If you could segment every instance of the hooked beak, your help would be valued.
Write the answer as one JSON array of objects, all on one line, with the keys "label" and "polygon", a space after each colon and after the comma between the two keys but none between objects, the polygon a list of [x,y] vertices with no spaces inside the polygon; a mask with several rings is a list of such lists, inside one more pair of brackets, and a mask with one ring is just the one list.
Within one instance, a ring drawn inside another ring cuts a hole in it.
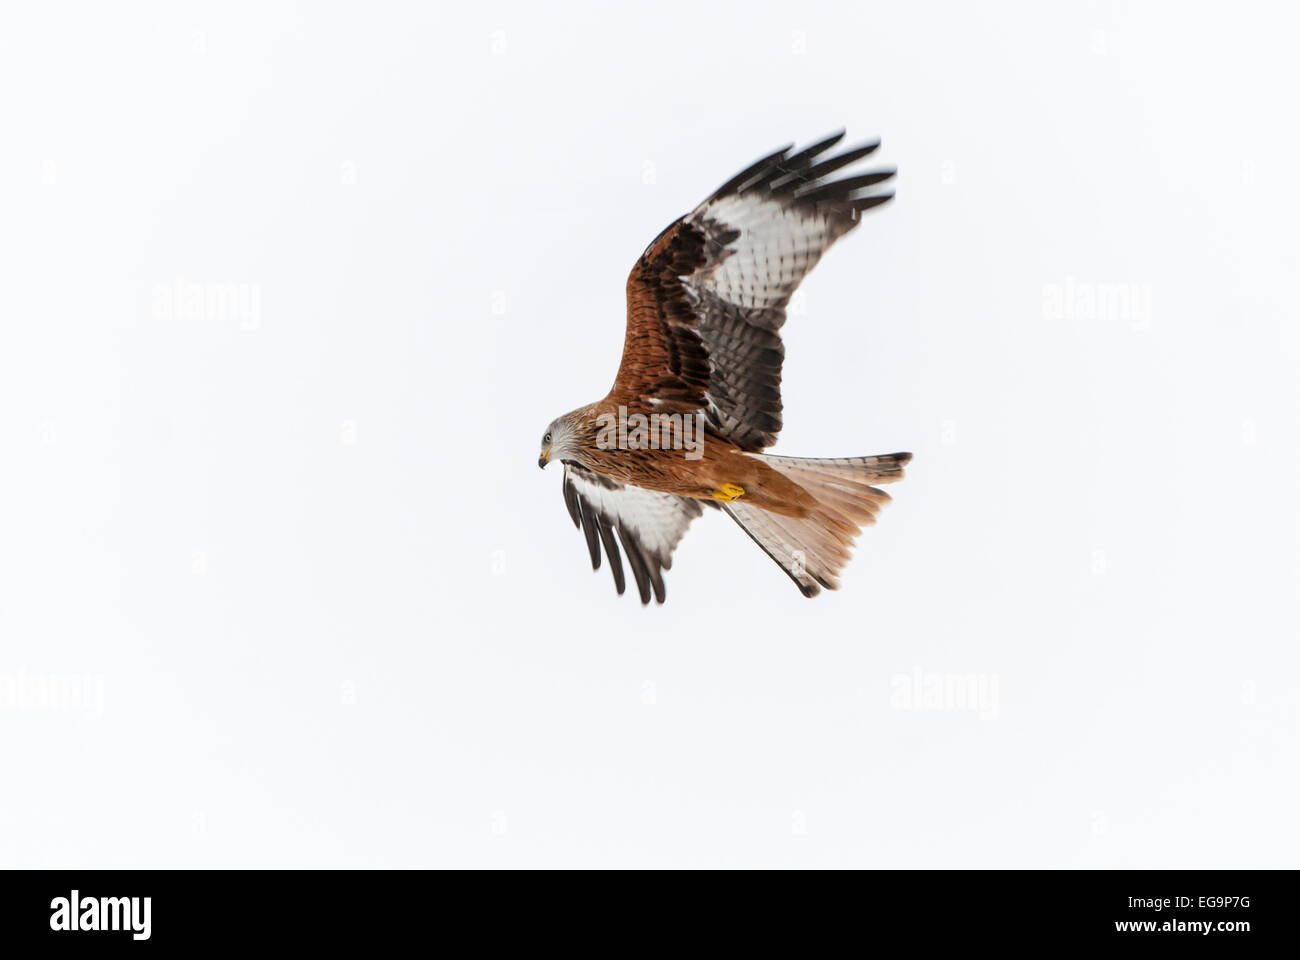
[{"label": "hooked beak", "polygon": [[549,457],[551,449],[549,446],[541,455],[538,462],[540,468],[544,469],[547,465],[549,461]]}]

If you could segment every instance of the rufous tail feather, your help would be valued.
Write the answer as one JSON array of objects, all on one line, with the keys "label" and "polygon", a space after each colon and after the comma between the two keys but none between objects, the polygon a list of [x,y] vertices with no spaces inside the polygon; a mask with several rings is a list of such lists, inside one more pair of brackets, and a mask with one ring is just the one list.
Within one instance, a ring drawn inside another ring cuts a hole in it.
[{"label": "rufous tail feather", "polygon": [[878,513],[891,498],[872,484],[893,483],[903,478],[904,467],[911,459],[910,452],[855,458],[809,459],[753,454],[801,487],[816,500],[816,506],[801,517],[784,516],[755,506],[741,498],[721,505],[724,510],[772,557],[807,597],[817,596],[821,589],[838,589],[840,573],[850,557],[850,549],[863,526],[874,524]]}]

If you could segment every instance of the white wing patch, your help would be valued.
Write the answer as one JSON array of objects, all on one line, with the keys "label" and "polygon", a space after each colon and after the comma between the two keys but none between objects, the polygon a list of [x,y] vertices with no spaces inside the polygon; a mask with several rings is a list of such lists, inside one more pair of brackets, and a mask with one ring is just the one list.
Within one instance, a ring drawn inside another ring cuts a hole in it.
[{"label": "white wing patch", "polygon": [[643,604],[649,603],[652,592],[658,604],[664,602],[666,594],[662,571],[670,569],[672,553],[692,520],[702,513],[702,506],[694,500],[623,484],[598,475],[573,464],[565,463],[564,498],[575,524],[586,536],[593,569],[600,568],[602,546],[620,596],[626,586],[619,543],[627,557]]},{"label": "white wing patch", "polygon": [[691,217],[702,224],[711,223],[739,231],[739,236],[725,247],[727,254],[709,271],[685,279],[685,284],[698,291],[708,289],[725,302],[758,310],[782,309],[806,274],[811,271],[823,253],[844,230],[832,231],[828,219],[755,194],[728,197],[702,205]]}]

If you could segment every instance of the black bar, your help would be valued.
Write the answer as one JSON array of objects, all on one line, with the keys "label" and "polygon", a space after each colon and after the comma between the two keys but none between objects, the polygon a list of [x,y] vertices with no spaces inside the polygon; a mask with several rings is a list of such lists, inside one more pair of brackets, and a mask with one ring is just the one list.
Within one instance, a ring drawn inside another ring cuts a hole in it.
[{"label": "black bar", "polygon": [[594,937],[609,945],[680,945],[686,929],[702,923],[711,937],[731,937],[734,945],[784,935],[805,938],[806,952],[829,937],[846,936],[863,947],[912,943],[917,949],[990,947],[996,945],[1186,947],[1202,944],[1222,951],[1294,942],[1294,871],[944,871],[781,873],[756,871],[725,875],[663,871],[639,877],[629,870],[611,877],[591,877],[575,870],[560,877],[539,877],[525,872],[144,870],[140,871],[10,871],[0,875],[0,923],[6,946],[42,949],[73,943],[146,949],[145,944],[213,948],[258,945],[393,947],[411,941],[449,945],[452,937],[472,931],[480,947],[522,936],[535,950]]}]

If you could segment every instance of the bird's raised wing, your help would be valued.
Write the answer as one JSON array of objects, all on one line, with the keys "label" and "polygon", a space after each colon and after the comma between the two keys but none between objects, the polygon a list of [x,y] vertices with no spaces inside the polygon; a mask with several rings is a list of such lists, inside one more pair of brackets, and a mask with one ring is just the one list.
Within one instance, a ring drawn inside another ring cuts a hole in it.
[{"label": "bird's raised wing", "polygon": [[618,542],[626,554],[643,604],[649,604],[652,590],[657,602],[662,604],[666,598],[662,572],[671,568],[671,555],[692,520],[703,512],[700,503],[694,500],[622,484],[591,472],[573,463],[565,463],[564,488],[565,501],[575,525],[584,531],[594,570],[600,567],[602,544],[619,594],[625,591],[625,578]]},{"label": "bird's raised wing", "polygon": [[830,245],[857,225],[860,213],[889,199],[893,195],[864,193],[893,176],[892,169],[828,180],[834,172],[874,152],[878,142],[824,157],[843,136],[842,132],[795,153],[789,146],[755,163],[731,179],[691,213],[672,224],[651,243],[632,270],[627,283],[628,317],[623,358],[610,399],[649,401],[664,410],[704,409],[716,431],[745,451],[757,451],[771,445],[781,427],[780,379],[784,350],[779,333],[791,295]]}]

